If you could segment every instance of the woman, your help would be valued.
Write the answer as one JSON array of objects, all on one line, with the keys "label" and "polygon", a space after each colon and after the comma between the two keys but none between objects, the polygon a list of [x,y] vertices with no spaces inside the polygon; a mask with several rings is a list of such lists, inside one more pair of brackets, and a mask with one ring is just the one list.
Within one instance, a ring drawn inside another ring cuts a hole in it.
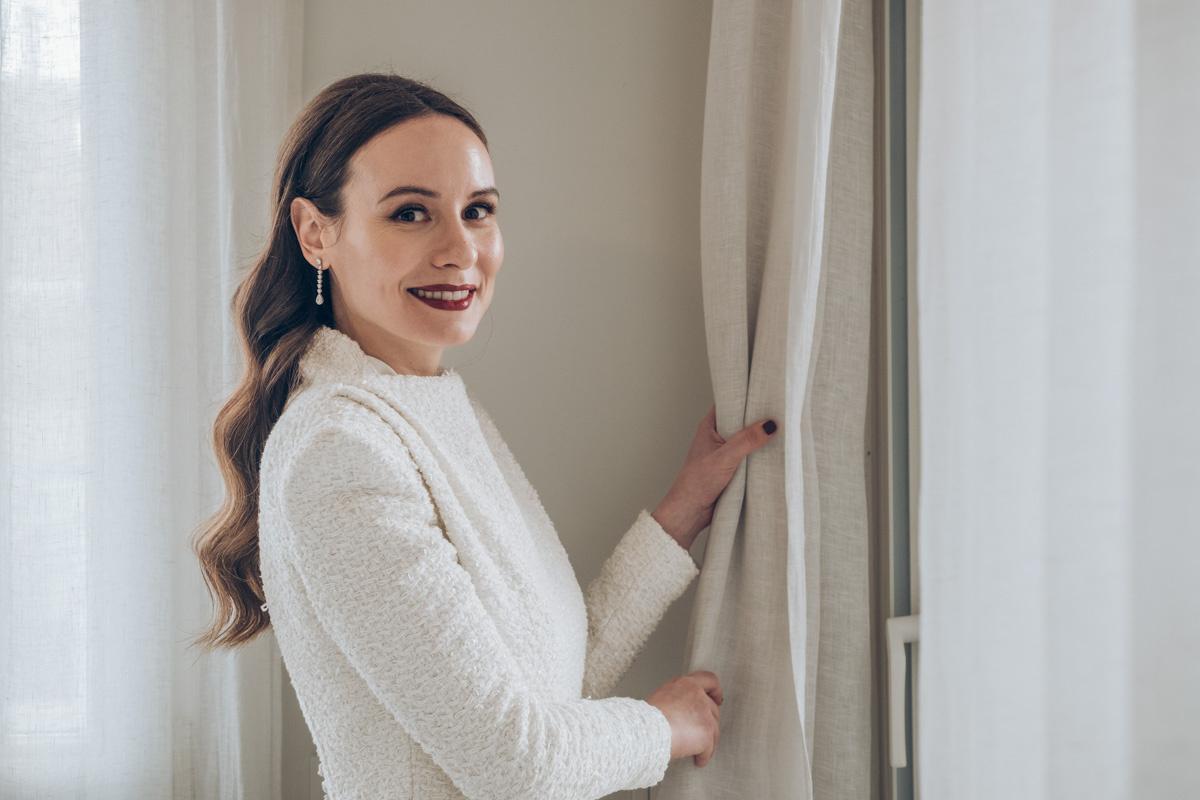
[{"label": "woman", "polygon": [[668,608],[699,572],[688,550],[741,461],[770,436],[757,424],[724,441],[715,430],[715,409],[702,422],[681,474],[654,513],[641,510],[584,596],[551,521],[486,411],[467,391],[459,373],[439,366],[444,348],[469,341],[493,298],[503,256],[494,176],[484,133],[466,109],[423,83],[388,74],[364,74],[337,81],[308,103],[283,144],[275,178],[273,228],[267,247],[233,298],[250,370],[216,421],[215,440],[230,498],[194,545],[218,608],[218,621],[199,641],[210,646],[241,645],[271,623],[317,749],[329,797],[595,798],[660,782],[671,758],[691,756],[703,767],[717,746],[721,691],[716,675],[703,670],[672,679],[645,699],[607,696]]}]

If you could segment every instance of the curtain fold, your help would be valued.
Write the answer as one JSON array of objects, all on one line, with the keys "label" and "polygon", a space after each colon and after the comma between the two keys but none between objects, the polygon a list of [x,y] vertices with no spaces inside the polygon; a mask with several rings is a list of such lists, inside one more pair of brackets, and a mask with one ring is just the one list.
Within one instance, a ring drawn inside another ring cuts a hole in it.
[{"label": "curtain fold", "polygon": [[924,2],[920,88],[917,290],[921,410],[920,570],[922,577],[918,732],[919,793],[926,799],[1200,798],[1197,664],[1200,660],[1200,492],[1200,92],[1200,6],[1189,1]]},{"label": "curtain fold", "polygon": [[704,538],[703,557],[687,642],[684,673],[704,668],[718,674],[724,693],[720,741],[712,761],[700,769],[689,759],[675,760],[651,796],[660,800],[739,797],[868,799],[877,796],[871,737],[871,675],[868,537],[865,437],[870,322],[873,138],[872,12],[869,0],[714,0],[702,162],[702,276],[708,350],[720,433],[727,436],[757,418],[773,416],[781,423],[782,439],[747,458],[722,496]]},{"label": "curtain fold", "polygon": [[294,0],[147,3],[126,1],[4,0],[0,4],[0,434],[0,728],[0,797],[278,798],[280,665],[270,636],[238,652],[209,655],[187,645],[209,622],[210,603],[189,543],[197,524],[219,506],[223,492],[210,443],[212,420],[242,368],[228,305],[239,272],[258,249],[265,228],[275,145],[300,104],[299,55],[302,3]]}]

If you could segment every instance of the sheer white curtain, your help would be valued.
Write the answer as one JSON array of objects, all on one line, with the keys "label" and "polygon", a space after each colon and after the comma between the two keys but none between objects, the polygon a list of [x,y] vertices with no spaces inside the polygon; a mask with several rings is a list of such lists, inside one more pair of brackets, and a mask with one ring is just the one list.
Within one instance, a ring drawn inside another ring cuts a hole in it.
[{"label": "sheer white curtain", "polygon": [[1200,591],[1200,193],[1200,5],[1193,2],[923,0],[917,281],[920,375],[920,562],[922,578],[918,752],[923,800],[1110,798],[1165,800],[1200,797]]},{"label": "sheer white curtain", "polygon": [[228,308],[238,269],[260,244],[276,143],[298,103],[300,0],[136,2],[129,0],[1,0],[0,5],[0,621],[0,797],[177,798],[269,798],[276,792],[278,672],[270,636],[237,653],[209,657],[187,644],[208,622],[209,603],[189,541],[198,523],[218,506],[222,490],[209,443],[212,418],[241,369]]},{"label": "sheer white curtain", "polygon": [[871,724],[871,661],[865,432],[869,350],[872,217],[872,17],[870,0],[716,0],[713,5],[702,166],[702,274],[708,348],[719,430],[727,436],[755,419],[772,416],[781,423],[781,438],[747,458],[719,501],[705,540],[683,671],[712,670],[723,683],[721,739],[712,760],[701,769],[689,759],[676,760],[651,796],[662,800],[712,798],[870,798],[874,796]]}]

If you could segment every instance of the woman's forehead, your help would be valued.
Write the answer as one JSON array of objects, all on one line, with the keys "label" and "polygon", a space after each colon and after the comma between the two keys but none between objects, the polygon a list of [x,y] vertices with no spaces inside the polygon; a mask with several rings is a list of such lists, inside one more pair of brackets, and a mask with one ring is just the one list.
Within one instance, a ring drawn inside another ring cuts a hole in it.
[{"label": "woman's forehead", "polygon": [[490,157],[484,145],[470,128],[457,120],[440,115],[402,122],[376,135],[354,155],[351,165],[352,173],[359,178],[363,188],[374,202],[397,185],[424,186],[438,192],[468,193],[492,185],[493,179]]}]

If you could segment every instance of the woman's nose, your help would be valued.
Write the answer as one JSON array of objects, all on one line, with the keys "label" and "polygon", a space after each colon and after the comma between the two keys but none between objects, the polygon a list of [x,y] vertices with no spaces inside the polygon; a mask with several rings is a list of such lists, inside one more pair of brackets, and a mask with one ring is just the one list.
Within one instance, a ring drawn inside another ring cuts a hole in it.
[{"label": "woman's nose", "polygon": [[447,226],[439,244],[437,252],[437,261],[453,263],[462,268],[468,268],[473,265],[477,257],[478,249],[474,240],[474,234],[461,222]]}]

